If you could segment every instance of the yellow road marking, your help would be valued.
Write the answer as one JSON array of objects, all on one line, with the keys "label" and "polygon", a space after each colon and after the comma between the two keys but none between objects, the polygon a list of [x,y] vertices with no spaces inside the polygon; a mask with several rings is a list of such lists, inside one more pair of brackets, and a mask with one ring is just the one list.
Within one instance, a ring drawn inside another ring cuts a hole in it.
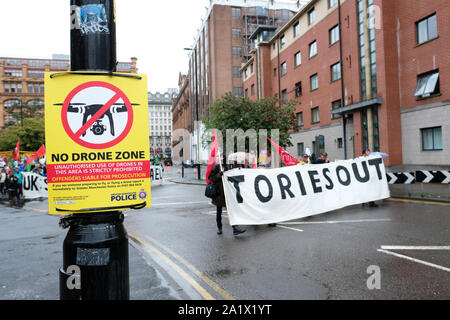
[{"label": "yellow road marking", "polygon": [[187,281],[191,284],[204,299],[209,300],[217,300],[213,296],[208,293],[204,288],[177,265],[168,257],[152,245],[146,241],[139,237],[133,234],[129,233],[127,234],[151,250],[167,263],[171,267]]},{"label": "yellow road marking", "polygon": [[450,206],[450,203],[442,202],[426,201],[410,199],[391,198],[390,198],[387,200],[401,202],[406,202],[423,204],[440,205],[446,206]]},{"label": "yellow road marking", "polygon": [[172,255],[174,258],[184,265],[192,272],[199,277],[218,293],[226,299],[229,300],[235,300],[235,298],[230,294],[219,286],[219,285],[209,278],[204,274],[183,258],[173,251],[162,244],[146,235],[144,235],[144,237]]}]

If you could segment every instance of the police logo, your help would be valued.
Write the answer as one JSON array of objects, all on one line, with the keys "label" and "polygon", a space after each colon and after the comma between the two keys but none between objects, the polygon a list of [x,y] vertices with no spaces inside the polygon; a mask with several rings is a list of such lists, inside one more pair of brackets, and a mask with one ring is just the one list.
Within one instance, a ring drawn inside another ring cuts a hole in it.
[{"label": "police logo", "polygon": [[139,198],[142,199],[142,200],[147,198],[147,194],[145,190],[143,189],[142,189],[139,194]]}]

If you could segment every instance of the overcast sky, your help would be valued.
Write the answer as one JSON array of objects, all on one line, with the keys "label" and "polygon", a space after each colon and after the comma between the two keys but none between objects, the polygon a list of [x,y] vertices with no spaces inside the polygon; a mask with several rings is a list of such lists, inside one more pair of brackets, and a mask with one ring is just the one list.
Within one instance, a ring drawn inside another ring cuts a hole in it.
[{"label": "overcast sky", "polygon": [[[209,4],[209,0],[116,0],[117,54],[118,61],[129,62],[131,57],[137,57],[138,72],[147,74],[149,80],[148,87],[150,92],[164,91],[168,88],[177,87],[178,76],[180,71],[186,73],[188,66],[188,51],[184,51],[183,48],[192,46],[198,29],[201,25],[201,18],[205,18],[206,8]],[[27,58],[51,58],[52,54],[70,54],[70,0],[0,0],[0,56]]]}]

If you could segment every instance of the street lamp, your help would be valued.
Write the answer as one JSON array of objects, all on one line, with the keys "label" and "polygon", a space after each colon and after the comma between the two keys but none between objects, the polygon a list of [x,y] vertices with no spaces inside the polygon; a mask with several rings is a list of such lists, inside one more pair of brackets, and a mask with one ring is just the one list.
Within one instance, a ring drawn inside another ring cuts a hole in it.
[{"label": "street lamp", "polygon": [[[195,98],[196,118],[197,125],[198,127],[199,117],[198,94],[198,88],[197,67],[197,51],[196,47],[192,48],[184,48],[184,50],[189,51],[193,51],[194,53],[194,66],[195,70],[194,74],[195,84]],[[199,132],[197,132],[197,151],[196,158],[197,156],[197,161],[201,161],[199,156],[200,152],[199,136]],[[199,131],[198,129],[197,127],[197,131]]]}]

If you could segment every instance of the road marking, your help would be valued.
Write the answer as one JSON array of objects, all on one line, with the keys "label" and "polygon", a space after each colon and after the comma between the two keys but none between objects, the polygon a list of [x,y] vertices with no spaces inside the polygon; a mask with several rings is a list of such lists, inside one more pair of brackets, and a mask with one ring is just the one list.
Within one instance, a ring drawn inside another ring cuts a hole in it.
[{"label": "road marking", "polygon": [[281,228],[290,230],[299,232],[303,232],[304,230],[294,228],[283,226],[277,225],[278,228]]},{"label": "road marking", "polygon": [[191,284],[194,288],[204,299],[209,300],[217,300],[211,295],[196,281],[183,270],[168,257],[159,250],[141,238],[133,234],[128,233],[128,235],[145,246],[146,247],[151,250],[156,254],[187,281]]},{"label": "road marking", "polygon": [[379,252],[380,252],[395,256],[399,258],[402,258],[411,261],[421,264],[438,269],[443,271],[450,272],[450,268],[445,267],[435,264],[431,263],[421,260],[417,259],[404,255],[381,249],[376,250]]},{"label": "road marking", "polygon": [[196,202],[181,202],[163,203],[153,204],[153,202],[151,206],[153,207],[167,206],[187,205],[192,204],[202,204],[206,203],[210,204],[210,202],[208,201],[198,201]]},{"label": "road marking", "polygon": [[147,235],[142,235],[147,239],[164,250],[171,255],[177,260],[184,265],[191,271],[199,277],[204,281],[212,288],[223,297],[228,300],[236,300],[233,296],[223,289],[216,283],[188,262],[183,258],[173,251],[156,240],[151,238]]},{"label": "road marking", "polygon": [[317,224],[332,224],[347,223],[351,223],[370,222],[386,222],[393,221],[390,219],[363,219],[359,220],[351,220],[331,221],[316,221],[306,222],[308,221],[302,222],[289,222],[281,223],[279,224],[286,225],[298,225]]},{"label": "road marking", "polygon": [[450,203],[442,202],[426,201],[409,199],[391,198],[387,199],[387,200],[399,202],[413,203],[426,204],[437,205],[450,206]]},{"label": "road marking", "polygon": [[25,206],[24,205],[23,209],[37,212],[44,213],[48,213],[48,210],[34,208]]},{"label": "road marking", "polygon": [[386,250],[450,250],[450,246],[381,246],[381,249]]}]

